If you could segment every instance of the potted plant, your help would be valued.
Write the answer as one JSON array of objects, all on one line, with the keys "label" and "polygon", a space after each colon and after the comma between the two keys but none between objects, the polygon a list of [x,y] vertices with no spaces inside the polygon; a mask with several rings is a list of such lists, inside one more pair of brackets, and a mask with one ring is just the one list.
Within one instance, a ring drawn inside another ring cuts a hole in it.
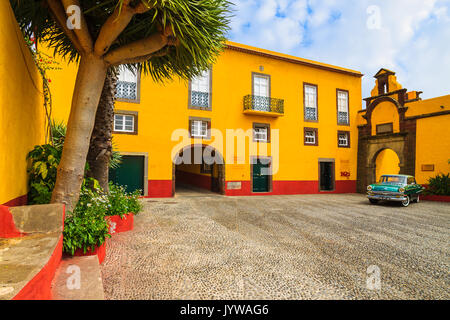
[{"label": "potted plant", "polygon": [[423,199],[431,201],[450,202],[450,173],[446,174],[440,174],[435,177],[433,177],[428,180],[428,184],[426,190],[425,190]]},{"label": "potted plant", "polygon": [[106,196],[102,194],[95,188],[88,188],[85,183],[82,188],[80,195],[80,199],[77,204],[73,213],[68,213],[65,222],[63,234],[64,238],[63,243],[63,250],[66,254],[74,256],[89,255],[97,255],[100,263],[102,263],[106,255],[105,244],[106,239],[110,237],[107,220],[105,222],[105,215],[107,208],[108,200]]},{"label": "potted plant", "polygon": [[108,209],[106,212],[106,220],[108,221],[110,234],[113,234],[132,230],[134,226],[134,215],[139,213],[142,209],[142,204],[138,201],[142,191],[138,190],[132,193],[127,193],[124,187],[110,183],[109,187],[108,202]]}]

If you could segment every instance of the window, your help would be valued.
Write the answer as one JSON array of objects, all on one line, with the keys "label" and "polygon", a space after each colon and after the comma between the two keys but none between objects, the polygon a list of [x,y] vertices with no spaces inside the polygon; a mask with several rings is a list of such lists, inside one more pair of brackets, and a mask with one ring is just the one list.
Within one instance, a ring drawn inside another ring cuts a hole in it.
[{"label": "window", "polygon": [[376,126],[376,133],[379,134],[384,134],[393,133],[393,123],[389,123],[385,124],[381,124]]},{"label": "window", "polygon": [[259,111],[271,112],[270,85],[270,76],[256,73],[253,73],[253,109]]},{"label": "window", "polygon": [[203,162],[201,165],[200,172],[204,174],[212,174],[213,167],[214,166]]},{"label": "window", "polygon": [[338,120],[338,124],[343,125],[349,125],[349,95],[348,91],[341,90],[337,90],[337,104]]},{"label": "window", "polygon": [[305,145],[318,146],[318,129],[316,128],[304,128],[304,143]]},{"label": "window", "polygon": [[253,141],[256,142],[270,142],[270,125],[268,124],[264,124],[254,123],[253,126]]},{"label": "window", "polygon": [[211,70],[206,70],[203,74],[191,80],[190,85],[190,107],[196,108],[207,109],[211,109]]},{"label": "window", "polygon": [[116,133],[120,133],[137,134],[137,113],[135,112],[126,112],[122,113],[116,113],[114,116],[114,132]]},{"label": "window", "polygon": [[383,176],[380,178],[380,182],[382,183],[399,184],[405,184],[407,181],[406,177],[402,176]]},{"label": "window", "polygon": [[209,119],[195,118],[191,118],[190,121],[190,134],[192,138],[204,138],[209,139],[210,137],[210,123],[211,123]]},{"label": "window", "polygon": [[121,67],[119,69],[119,73],[117,85],[116,98],[128,101],[139,101],[139,77],[140,71],[135,71],[133,72],[128,69],[129,68]]},{"label": "window", "polygon": [[338,147],[350,148],[350,132],[343,131],[339,131],[338,134]]},{"label": "window", "polygon": [[317,87],[316,85],[306,84],[305,82],[304,87],[304,113],[305,121],[318,121],[317,91]]}]

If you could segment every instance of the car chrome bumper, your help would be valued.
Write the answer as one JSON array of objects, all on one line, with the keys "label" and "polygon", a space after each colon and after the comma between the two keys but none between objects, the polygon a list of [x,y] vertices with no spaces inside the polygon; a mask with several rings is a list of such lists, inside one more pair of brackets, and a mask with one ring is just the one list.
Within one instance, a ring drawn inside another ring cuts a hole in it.
[{"label": "car chrome bumper", "polygon": [[374,200],[378,200],[395,201],[402,202],[407,200],[407,196],[405,195],[387,195],[371,194],[367,194],[368,198]]}]

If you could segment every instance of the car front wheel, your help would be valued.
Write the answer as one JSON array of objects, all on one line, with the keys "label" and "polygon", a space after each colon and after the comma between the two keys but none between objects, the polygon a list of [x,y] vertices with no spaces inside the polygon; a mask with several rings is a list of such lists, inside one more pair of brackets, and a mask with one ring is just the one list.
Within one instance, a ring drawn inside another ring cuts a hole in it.
[{"label": "car front wheel", "polygon": [[378,204],[379,200],[373,199],[369,199],[370,203],[373,204]]},{"label": "car front wheel", "polygon": [[406,196],[406,200],[402,201],[402,203],[401,203],[403,207],[408,207],[410,203],[410,196]]}]

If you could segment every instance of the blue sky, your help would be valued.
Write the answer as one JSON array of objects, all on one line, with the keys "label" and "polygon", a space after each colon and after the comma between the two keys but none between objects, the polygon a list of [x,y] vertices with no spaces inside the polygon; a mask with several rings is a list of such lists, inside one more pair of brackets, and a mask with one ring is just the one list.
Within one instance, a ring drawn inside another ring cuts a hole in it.
[{"label": "blue sky", "polygon": [[382,67],[395,71],[399,82],[411,91],[424,91],[422,98],[430,98],[450,94],[450,0],[231,0],[235,5],[229,38],[233,41],[357,70],[365,74],[363,81],[363,97],[369,96],[374,84],[373,76]]}]

